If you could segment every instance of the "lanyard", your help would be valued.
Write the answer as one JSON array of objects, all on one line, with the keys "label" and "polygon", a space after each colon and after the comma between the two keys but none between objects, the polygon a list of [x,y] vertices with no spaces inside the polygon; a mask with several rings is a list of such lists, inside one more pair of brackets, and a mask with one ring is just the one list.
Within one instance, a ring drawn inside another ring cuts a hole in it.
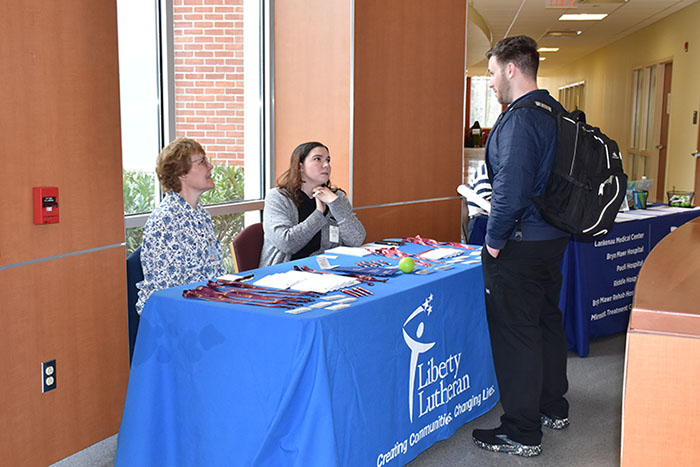
[{"label": "lanyard", "polygon": [[363,282],[370,286],[374,286],[373,282],[386,282],[388,279],[382,279],[376,278],[372,276],[360,274],[353,273],[349,273],[335,272],[337,273],[313,270],[307,266],[299,266],[295,265],[294,269],[298,271],[302,271],[319,274],[324,274],[341,275],[355,278],[359,281]]},{"label": "lanyard", "polygon": [[220,279],[216,282],[208,281],[206,285],[183,291],[183,297],[200,299],[210,301],[247,305],[282,308],[295,308],[314,300],[319,295],[311,292],[286,291]]},{"label": "lanyard", "polygon": [[410,237],[402,238],[402,241],[412,243],[414,243],[426,246],[439,247],[450,246],[470,250],[475,250],[475,248],[461,243],[455,242],[439,242],[435,240],[431,239],[425,239],[417,235],[414,237]]},{"label": "lanyard", "polygon": [[412,257],[415,263],[421,266],[428,267],[432,266],[427,259],[419,259],[418,255],[410,255],[402,251],[395,247],[389,248],[382,248],[374,250],[374,254],[378,254],[387,257],[395,259],[400,259],[404,257]]}]

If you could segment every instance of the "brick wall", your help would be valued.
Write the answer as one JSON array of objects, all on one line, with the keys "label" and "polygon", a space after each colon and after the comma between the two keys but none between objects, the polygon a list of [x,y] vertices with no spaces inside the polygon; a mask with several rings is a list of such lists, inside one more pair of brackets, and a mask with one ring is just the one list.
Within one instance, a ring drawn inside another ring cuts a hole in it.
[{"label": "brick wall", "polygon": [[244,17],[243,0],[173,0],[176,125],[176,134],[196,139],[202,144],[210,157],[226,164],[243,165],[244,129],[244,106],[243,23]]}]

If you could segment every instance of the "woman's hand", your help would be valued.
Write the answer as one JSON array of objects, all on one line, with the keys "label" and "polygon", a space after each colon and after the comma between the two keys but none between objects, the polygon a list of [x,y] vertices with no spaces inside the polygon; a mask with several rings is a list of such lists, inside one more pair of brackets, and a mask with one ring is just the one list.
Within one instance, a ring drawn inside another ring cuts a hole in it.
[{"label": "woman's hand", "polygon": [[319,186],[314,188],[312,193],[314,198],[316,201],[316,208],[323,213],[325,210],[327,204],[335,200],[338,196],[334,193],[327,187],[323,186]]}]

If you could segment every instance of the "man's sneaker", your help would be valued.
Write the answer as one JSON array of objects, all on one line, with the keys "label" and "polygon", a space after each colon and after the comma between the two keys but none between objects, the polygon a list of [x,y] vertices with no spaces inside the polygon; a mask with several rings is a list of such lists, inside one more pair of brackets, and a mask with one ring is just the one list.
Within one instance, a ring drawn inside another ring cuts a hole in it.
[{"label": "man's sneaker", "polygon": [[554,416],[551,417],[541,413],[541,424],[546,427],[557,430],[561,430],[569,426],[570,422],[568,417],[564,418],[561,418]]},{"label": "man's sneaker", "polygon": [[535,445],[525,445],[509,439],[507,435],[502,432],[498,428],[489,430],[475,429],[472,434],[475,444],[483,449],[496,452],[502,452],[525,457],[538,456],[541,452],[541,444]]}]

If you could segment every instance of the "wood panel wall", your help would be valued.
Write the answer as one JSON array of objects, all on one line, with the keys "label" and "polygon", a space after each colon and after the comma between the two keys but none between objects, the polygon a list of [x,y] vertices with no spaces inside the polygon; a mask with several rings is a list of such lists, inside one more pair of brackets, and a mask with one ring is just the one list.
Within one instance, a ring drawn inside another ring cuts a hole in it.
[{"label": "wood panel wall", "polygon": [[628,327],[623,400],[621,465],[626,467],[670,465],[700,465],[700,454],[696,447],[697,434],[700,429],[700,401],[697,396],[700,379],[700,291],[697,286],[700,269],[700,256],[688,253],[696,250],[700,240],[700,218],[696,218],[678,228],[659,242],[649,254],[640,271],[636,284],[634,301]]},{"label": "wood panel wall", "polygon": [[351,2],[347,0],[305,0],[301,2],[293,1],[274,1],[274,79],[274,111],[275,179],[288,168],[291,153],[298,144],[309,141],[318,141],[328,146],[330,151],[332,167],[331,182],[348,192],[350,167],[351,65],[350,55],[351,23]]},{"label": "wood panel wall", "polygon": [[[275,21],[275,97],[276,175],[286,169],[293,144],[313,134],[328,135],[340,144],[331,148],[335,184],[350,190],[353,203],[368,232],[368,241],[387,236],[420,235],[447,240],[460,240],[460,202],[455,191],[462,179],[462,164],[466,6],[463,0],[446,0],[429,4],[420,0],[364,0],[327,2],[312,0],[301,5],[275,2],[275,14],[286,21]],[[347,186],[344,179],[343,154],[338,151],[345,143],[343,138],[352,143],[351,169]],[[414,203],[395,206],[385,206],[393,203]],[[314,75],[309,85],[309,72]]]},{"label": "wood panel wall", "polygon": [[[116,9],[115,1],[71,0],[48,2],[37,0],[9,0],[3,3],[3,27],[0,32],[4,63],[0,70],[0,127],[3,131],[0,209],[4,218],[0,225],[0,308],[3,321],[0,351],[6,363],[0,393],[0,449],[3,465],[24,466],[48,465],[117,432],[128,376],[128,344],[126,322],[125,263],[122,192]],[[59,186],[60,224],[34,225],[32,214],[32,186]],[[57,359],[57,389],[41,394],[41,361]]]},{"label": "wood panel wall", "polygon": [[[425,238],[440,240],[455,238],[454,233],[454,218],[458,222],[457,226],[458,230],[461,214],[459,201],[449,200],[438,201],[400,205],[395,205],[366,209],[358,209],[356,213],[368,233],[369,240],[420,235]],[[459,241],[459,231],[457,237],[454,241]]]},{"label": "wood panel wall", "polygon": [[621,463],[622,467],[653,467],[663,465],[690,466],[700,464],[700,455],[696,447],[700,406],[697,394],[700,381],[699,365],[700,357],[700,339],[696,337],[656,334],[630,331],[628,334],[622,434],[622,446]]}]

